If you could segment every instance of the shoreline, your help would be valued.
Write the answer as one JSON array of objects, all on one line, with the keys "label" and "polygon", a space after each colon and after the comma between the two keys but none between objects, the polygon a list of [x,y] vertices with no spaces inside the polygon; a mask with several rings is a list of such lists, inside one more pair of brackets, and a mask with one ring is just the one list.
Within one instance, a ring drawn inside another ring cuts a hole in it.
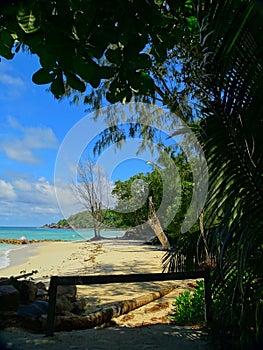
[{"label": "shoreline", "polygon": [[[86,239],[82,237],[82,239],[74,240],[52,239],[28,239],[24,238],[22,239],[4,238],[0,238],[0,247],[1,249],[1,244],[6,245],[10,245],[10,248],[6,250],[0,250],[0,275],[2,270],[11,267],[15,265],[19,265],[26,261],[29,255],[37,255],[37,249],[39,244],[52,243],[56,242],[65,243],[74,243],[85,242],[98,243],[102,242],[109,241],[123,240],[123,242],[127,241],[128,243],[132,241],[130,240],[124,239],[123,236],[114,236],[106,237],[102,236],[102,237],[98,239],[94,238]],[[22,250],[26,253],[30,248],[31,252],[27,254],[18,253],[18,250]]]},{"label": "shoreline", "polygon": [[[8,247],[9,246],[7,250],[1,250],[0,253],[1,253],[0,258],[0,264],[1,262],[0,268],[0,272],[1,274],[1,270],[13,265],[13,263],[15,264],[19,264],[23,262],[25,260],[24,256],[22,252],[26,246],[27,245],[21,245],[11,244],[7,243]],[[16,257],[15,259],[13,258]]]},{"label": "shoreline", "polygon": [[[38,244],[46,243],[51,242],[72,242],[70,241],[44,239],[46,240],[31,240],[11,239],[7,239],[0,239],[0,248],[2,244],[10,245],[10,248],[6,250],[0,250],[1,255],[0,256],[0,262],[3,262],[3,265],[0,265],[0,275],[2,270],[11,267],[15,265],[19,265],[26,261],[29,256],[33,255],[37,255]],[[26,254],[21,253],[27,251],[27,250],[31,251]],[[80,242],[79,240],[75,242]]]},{"label": "shoreline", "polygon": [[9,268],[13,268],[14,266],[18,266],[26,262],[30,257],[38,254],[38,246],[36,246],[40,243],[33,243],[35,244],[25,245],[18,245],[14,248],[7,251],[6,252],[7,257],[8,261],[8,266],[6,266],[2,268],[0,268],[0,275],[2,270]]},{"label": "shoreline", "polygon": [[[16,248],[8,251],[9,265],[0,269],[0,276],[7,277],[14,276],[18,276],[22,271],[27,273],[37,269],[38,273],[34,275],[40,281],[48,282],[51,275],[68,275],[101,273],[101,274],[118,271],[123,273],[123,270],[145,272],[140,270],[140,266],[152,264],[156,272],[161,272],[161,259],[164,252],[157,247],[147,245],[142,241],[125,240],[113,238],[106,238],[101,240],[81,241],[47,241],[20,245]],[[130,265],[125,267],[125,260],[131,260]],[[146,272],[151,272],[148,268]],[[118,264],[118,270],[115,265]]]}]

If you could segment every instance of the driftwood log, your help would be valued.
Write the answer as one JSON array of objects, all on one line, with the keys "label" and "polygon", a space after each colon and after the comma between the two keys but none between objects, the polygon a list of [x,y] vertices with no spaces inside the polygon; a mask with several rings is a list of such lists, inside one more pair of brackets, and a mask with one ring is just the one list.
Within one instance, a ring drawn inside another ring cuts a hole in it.
[{"label": "driftwood log", "polygon": [[114,303],[109,306],[103,308],[99,311],[97,311],[85,316],[56,316],[55,323],[55,331],[64,331],[79,330],[83,329],[92,328],[108,322],[113,318],[120,316],[147,304],[168,294],[173,291],[176,287],[172,286],[167,288],[163,288],[158,291],[146,294],[134,299],[117,302]]},{"label": "driftwood log", "polygon": [[170,249],[170,245],[168,240],[163,230],[159,220],[156,214],[152,200],[152,197],[149,197],[149,206],[151,214],[151,218],[148,221],[159,240],[163,248],[163,249],[167,250]]},{"label": "driftwood log", "polygon": [[32,272],[26,273],[19,275],[16,276],[12,276],[8,278],[1,278],[0,281],[0,285],[12,284],[12,281],[17,280],[24,278],[26,278],[32,276],[34,274],[38,273],[38,270],[32,270]]}]

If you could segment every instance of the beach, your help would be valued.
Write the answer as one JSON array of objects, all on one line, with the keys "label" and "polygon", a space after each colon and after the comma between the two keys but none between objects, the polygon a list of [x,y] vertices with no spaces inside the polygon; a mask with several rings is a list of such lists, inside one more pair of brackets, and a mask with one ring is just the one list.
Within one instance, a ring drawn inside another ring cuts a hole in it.
[{"label": "beach", "polygon": [[[158,247],[146,245],[139,241],[128,241],[116,239],[108,239],[95,242],[50,242],[29,244],[20,249],[10,252],[10,266],[0,270],[0,277],[17,276],[21,273],[28,273],[34,270],[39,271],[31,277],[35,282],[42,281],[48,286],[51,276],[89,275],[104,274],[126,274],[162,272],[162,259],[164,252]],[[129,313],[113,320],[115,324],[114,328],[65,332],[60,332],[48,343],[47,347],[37,347],[36,335],[22,333],[18,330],[10,329],[2,332],[2,339],[12,338],[13,349],[20,349],[18,343],[23,334],[28,338],[27,346],[22,349],[43,349],[53,349],[52,344],[58,342],[63,349],[131,349],[124,340],[128,336],[134,337],[134,328],[138,331],[135,336],[140,333],[141,337],[148,336],[151,331],[163,334],[178,333],[178,328],[171,324],[169,318],[173,302],[178,295],[185,290],[193,287],[194,281],[186,280],[184,281],[150,282],[119,284],[110,285],[110,284],[91,286],[77,286],[77,298],[86,298],[95,306],[118,301],[128,300],[160,289],[167,286],[173,286],[174,290],[166,296]],[[94,345],[85,346],[81,347],[79,343],[70,347],[61,345],[61,341],[67,342],[67,337],[76,335],[76,342],[87,334],[94,340]],[[124,341],[123,345],[103,347],[92,332],[105,332],[105,336],[120,343]],[[199,330],[189,328],[188,330],[184,329],[183,332],[190,332],[194,341],[199,340],[202,345],[207,344]],[[145,349],[169,349],[163,345],[152,347],[148,343],[148,347],[141,347]],[[183,336],[174,336],[168,339],[175,342],[182,341]],[[189,340],[188,334],[184,340],[191,345],[191,349],[195,349],[194,342]],[[54,349],[58,349],[54,344]]]},{"label": "beach", "polygon": [[132,241],[112,239],[95,242],[49,242],[29,244],[23,246],[19,249],[13,250],[9,253],[10,262],[9,266],[0,270],[0,276],[17,276],[21,273],[27,273],[36,269],[39,272],[33,276],[35,281],[41,281],[48,284],[51,275],[79,275],[98,274],[139,273],[162,272],[161,260],[164,252],[158,248],[142,244],[140,241]]}]

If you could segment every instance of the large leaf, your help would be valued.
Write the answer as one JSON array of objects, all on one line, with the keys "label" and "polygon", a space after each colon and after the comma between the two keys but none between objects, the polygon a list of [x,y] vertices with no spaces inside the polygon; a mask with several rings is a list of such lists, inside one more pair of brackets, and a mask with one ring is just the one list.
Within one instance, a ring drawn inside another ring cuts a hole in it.
[{"label": "large leaf", "polygon": [[107,58],[109,62],[119,64],[117,65],[121,64],[122,60],[122,54],[123,56],[122,50],[118,48],[114,49],[109,48],[106,52],[106,58]]},{"label": "large leaf", "polygon": [[54,80],[55,76],[55,74],[53,73],[48,72],[50,71],[43,69],[45,68],[42,68],[36,72],[32,77],[33,82],[37,84],[46,84],[50,83]]},{"label": "large leaf", "polygon": [[18,11],[17,16],[17,20],[19,25],[26,34],[30,34],[35,32],[39,30],[39,28],[36,24],[36,18],[32,11],[28,11],[28,13],[22,6]]},{"label": "large leaf", "polygon": [[65,74],[67,78],[67,82],[71,87],[72,88],[81,92],[84,92],[86,89],[86,87],[83,81],[81,80],[75,75],[71,73],[65,73]]},{"label": "large leaf", "polygon": [[50,87],[52,92],[57,99],[61,98],[64,95],[65,91],[65,86],[64,84],[62,72],[60,72],[54,80],[51,85],[51,87]]},{"label": "large leaf", "polygon": [[2,29],[1,31],[0,29],[0,55],[6,58],[7,59],[12,59],[14,55],[12,52],[14,41],[13,37],[9,34],[7,30]]},{"label": "large leaf", "polygon": [[98,87],[98,86],[100,82],[99,68],[95,62],[91,59],[85,59],[85,60],[78,56],[76,56],[73,63],[75,71],[82,79],[88,83],[90,83],[94,88]]}]

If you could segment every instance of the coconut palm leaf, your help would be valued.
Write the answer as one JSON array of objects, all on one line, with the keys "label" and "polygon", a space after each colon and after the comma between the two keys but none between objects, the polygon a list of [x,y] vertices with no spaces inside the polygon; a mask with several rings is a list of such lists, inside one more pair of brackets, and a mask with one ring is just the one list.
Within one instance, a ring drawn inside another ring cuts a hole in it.
[{"label": "coconut palm leaf", "polygon": [[263,272],[256,265],[262,260],[263,228],[263,173],[262,150],[263,118],[261,97],[263,84],[263,60],[262,49],[263,45],[262,16],[254,1],[203,1],[198,14],[201,25],[201,38],[203,58],[199,75],[199,82],[206,91],[208,96],[203,100],[204,107],[201,135],[209,168],[209,199],[207,205],[208,213],[206,226],[210,227],[213,222],[217,221],[219,225],[210,236],[211,253],[218,254],[218,265],[213,274],[213,287],[214,297],[218,299],[217,321],[223,334],[229,332],[240,339],[240,346],[247,349],[251,339],[259,341],[262,336],[263,322],[263,303],[262,299],[263,281]]}]

